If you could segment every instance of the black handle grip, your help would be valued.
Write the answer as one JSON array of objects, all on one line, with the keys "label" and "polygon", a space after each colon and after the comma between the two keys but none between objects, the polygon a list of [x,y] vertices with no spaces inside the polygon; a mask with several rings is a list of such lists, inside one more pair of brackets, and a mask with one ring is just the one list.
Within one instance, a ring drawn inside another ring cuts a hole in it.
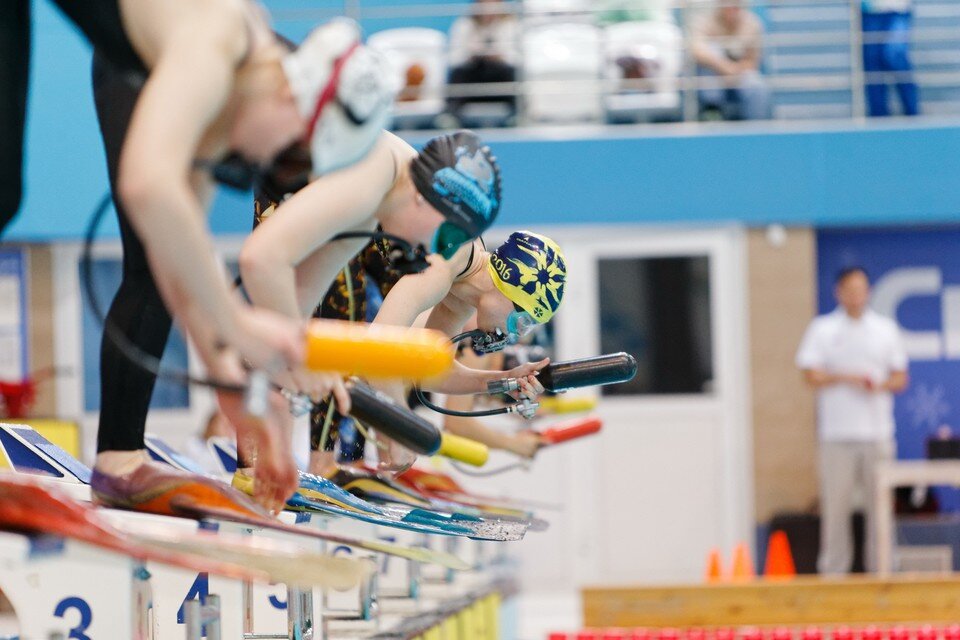
[{"label": "black handle grip", "polygon": [[346,385],[351,398],[351,415],[417,454],[432,455],[440,449],[442,438],[438,428],[406,407],[399,404],[390,397],[371,388],[358,380],[349,380]]},{"label": "black handle grip", "polygon": [[547,390],[556,392],[574,388],[612,384],[629,381],[636,375],[637,363],[634,357],[624,352],[614,354],[610,354],[575,360],[553,363],[544,368],[538,377],[539,380]]}]

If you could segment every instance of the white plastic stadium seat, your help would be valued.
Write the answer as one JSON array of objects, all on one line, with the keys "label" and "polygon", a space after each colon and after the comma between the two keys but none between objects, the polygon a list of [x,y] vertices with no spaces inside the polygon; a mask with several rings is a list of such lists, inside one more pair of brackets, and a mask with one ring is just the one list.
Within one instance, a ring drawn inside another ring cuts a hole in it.
[{"label": "white plastic stadium seat", "polygon": [[524,91],[527,117],[534,121],[545,122],[596,121],[602,117],[602,105],[600,97],[600,79],[602,64],[601,37],[599,28],[586,24],[568,23],[564,24],[546,24],[526,29],[523,38],[523,77],[525,81]]},{"label": "white plastic stadium seat", "polygon": [[447,80],[447,67],[446,58],[447,36],[442,31],[425,28],[398,28],[377,32],[367,39],[368,46],[383,53],[393,66],[401,87],[406,84],[407,70],[413,65],[420,65],[425,75],[421,85],[418,99],[410,101],[398,101],[394,108],[394,127],[411,127],[430,126],[435,118],[445,110],[444,90]]},{"label": "white plastic stadium seat", "polygon": [[679,119],[681,112],[681,93],[676,81],[682,71],[682,33],[680,28],[671,22],[644,21],[613,24],[604,29],[604,46],[605,50],[604,77],[610,80],[622,79],[622,71],[616,60],[627,55],[652,61],[654,87],[648,91],[625,90],[608,94],[603,100],[609,120],[617,121],[628,120]]},{"label": "white plastic stadium seat", "polygon": [[527,26],[532,26],[556,22],[568,23],[572,22],[590,24],[594,23],[593,13],[589,11],[590,5],[589,0],[523,0],[523,15]]}]

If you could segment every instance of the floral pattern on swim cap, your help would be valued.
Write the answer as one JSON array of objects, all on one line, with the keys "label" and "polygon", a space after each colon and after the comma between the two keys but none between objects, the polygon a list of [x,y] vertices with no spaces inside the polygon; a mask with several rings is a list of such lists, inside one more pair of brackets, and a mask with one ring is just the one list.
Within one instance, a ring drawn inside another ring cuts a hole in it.
[{"label": "floral pattern on swim cap", "polygon": [[566,281],[566,266],[564,257],[558,245],[547,237],[527,231],[513,232],[508,239],[489,256],[488,269],[497,288],[513,302],[530,314],[538,323],[545,323],[551,319],[559,307],[562,300]]}]

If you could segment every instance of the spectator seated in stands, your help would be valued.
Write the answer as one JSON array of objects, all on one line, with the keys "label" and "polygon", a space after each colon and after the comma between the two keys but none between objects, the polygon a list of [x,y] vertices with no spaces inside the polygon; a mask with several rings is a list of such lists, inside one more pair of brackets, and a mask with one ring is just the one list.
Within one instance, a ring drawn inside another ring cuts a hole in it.
[{"label": "spectator seated in stands", "polygon": [[[450,31],[449,62],[450,70],[449,81],[450,85],[465,84],[514,82],[516,78],[516,67],[518,60],[519,21],[514,14],[493,12],[485,9],[484,5],[499,4],[499,0],[475,0],[471,15],[461,17],[454,22]],[[480,96],[455,96],[449,99],[448,104],[451,114],[459,118],[465,105],[472,103],[489,102],[503,103],[508,106],[510,119],[516,112],[516,97],[513,93],[507,94],[494,92]]]},{"label": "spectator seated in stands", "polygon": [[887,73],[894,74],[894,80],[902,105],[903,114],[911,116],[919,114],[919,103],[918,88],[912,77],[912,66],[908,57],[911,22],[911,0],[863,0],[862,6],[863,48],[863,62],[866,75],[866,93],[869,116],[890,116],[887,81],[883,76]]},{"label": "spectator seated in stands", "polygon": [[730,120],[764,119],[769,117],[769,94],[760,72],[763,28],[758,17],[742,6],[744,0],[724,0],[722,5],[695,20],[691,28],[692,53],[698,66],[700,111],[708,120],[713,113]]}]

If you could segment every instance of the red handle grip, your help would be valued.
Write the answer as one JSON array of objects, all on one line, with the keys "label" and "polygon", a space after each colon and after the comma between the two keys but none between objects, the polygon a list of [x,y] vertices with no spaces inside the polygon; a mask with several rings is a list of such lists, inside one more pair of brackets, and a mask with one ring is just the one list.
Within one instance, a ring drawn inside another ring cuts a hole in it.
[{"label": "red handle grip", "polygon": [[564,422],[540,432],[541,439],[547,444],[556,444],[598,433],[602,427],[602,420],[595,416]]}]

